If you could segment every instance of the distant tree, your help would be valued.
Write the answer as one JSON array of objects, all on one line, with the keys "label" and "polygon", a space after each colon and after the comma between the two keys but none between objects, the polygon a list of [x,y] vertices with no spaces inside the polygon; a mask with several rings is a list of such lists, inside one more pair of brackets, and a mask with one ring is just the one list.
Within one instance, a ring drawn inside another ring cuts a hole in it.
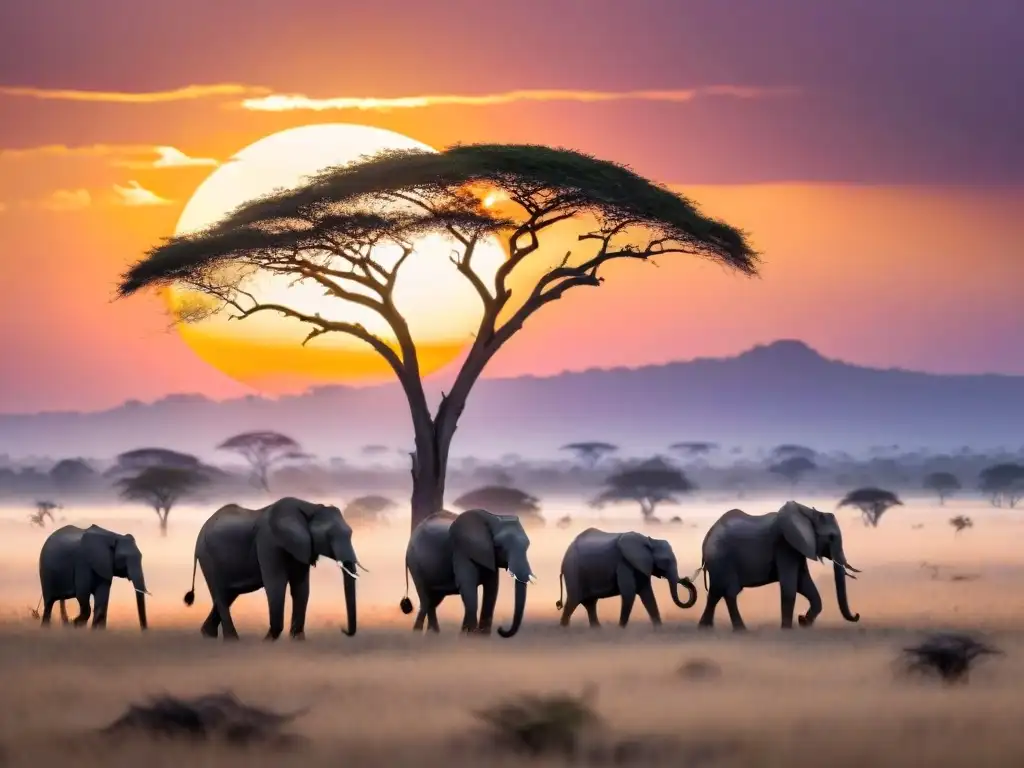
[{"label": "distant tree", "polygon": [[936,493],[938,497],[940,505],[944,505],[947,498],[962,488],[959,479],[952,473],[947,471],[937,471],[927,474],[923,481],[923,487]]},{"label": "distant tree", "polygon": [[61,491],[68,491],[77,489],[94,480],[97,474],[93,468],[82,459],[64,459],[58,462],[50,469],[49,474],[54,486]]},{"label": "distant tree", "polygon": [[691,458],[705,456],[718,449],[718,444],[713,442],[693,441],[687,441],[670,444],[669,450],[676,452],[686,457]]},{"label": "distant tree", "polygon": [[973,527],[973,522],[970,517],[962,515],[957,515],[949,520],[949,524],[955,528],[955,535],[960,533],[967,528]]},{"label": "distant tree", "polygon": [[497,514],[518,516],[522,521],[543,522],[540,512],[539,500],[531,495],[517,488],[499,485],[481,487],[466,493],[459,497],[453,502],[453,506],[463,511],[476,508],[482,508]]},{"label": "distant tree", "polygon": [[626,468],[611,475],[605,481],[606,489],[591,502],[591,507],[600,508],[608,504],[628,502],[639,503],[643,518],[647,521],[653,521],[656,507],[660,504],[679,504],[678,495],[692,493],[696,487],[683,472],[660,457],[655,457],[630,468]]},{"label": "distant tree", "polygon": [[781,444],[774,447],[771,451],[772,458],[776,461],[781,461],[789,458],[798,457],[803,457],[809,459],[816,459],[817,453],[814,449],[798,444]]},{"label": "distant tree", "polygon": [[239,454],[249,463],[254,483],[263,490],[269,492],[269,476],[275,467],[285,462],[311,458],[309,454],[304,452],[298,442],[289,436],[273,431],[254,431],[234,435],[218,445],[216,449],[231,451]]},{"label": "distant tree", "polygon": [[347,504],[343,511],[344,518],[351,524],[374,523],[379,522],[383,514],[397,507],[397,502],[387,497],[380,495],[366,495],[354,499]]},{"label": "distant tree", "polygon": [[562,445],[561,450],[571,451],[576,454],[576,458],[584,464],[588,469],[592,469],[602,458],[618,451],[618,446],[607,442],[591,441],[586,442],[579,442]]},{"label": "distant tree", "polygon": [[993,506],[1014,508],[1024,496],[1024,465],[1013,463],[1002,463],[988,467],[981,472],[979,478],[980,489],[989,496]]},{"label": "distant tree", "polygon": [[877,527],[882,516],[889,509],[894,506],[903,504],[896,494],[890,491],[872,487],[857,488],[849,493],[838,503],[837,507],[852,506],[860,510],[865,526]]},{"label": "distant tree", "polygon": [[366,444],[361,449],[362,454],[368,456],[378,456],[390,453],[391,449],[387,446],[382,444]]},{"label": "distant tree", "polygon": [[122,498],[143,503],[152,507],[158,516],[161,536],[166,536],[169,513],[178,501],[192,493],[209,480],[208,475],[198,468],[167,466],[150,466],[142,469],[136,474],[118,479],[117,482]]},{"label": "distant tree", "polygon": [[62,509],[61,505],[49,500],[40,500],[35,502],[36,511],[28,517],[32,524],[39,527],[45,527],[47,519],[52,523],[56,522],[53,512],[58,509]]},{"label": "distant tree", "polygon": [[767,471],[781,476],[790,481],[791,484],[795,485],[808,473],[818,469],[817,464],[811,459],[805,456],[799,455],[791,456],[769,466]]},{"label": "distant tree", "polygon": [[125,452],[116,457],[114,466],[109,469],[105,474],[114,477],[137,473],[147,468],[156,467],[167,467],[199,470],[203,467],[202,463],[196,456],[164,448],[148,447]]}]

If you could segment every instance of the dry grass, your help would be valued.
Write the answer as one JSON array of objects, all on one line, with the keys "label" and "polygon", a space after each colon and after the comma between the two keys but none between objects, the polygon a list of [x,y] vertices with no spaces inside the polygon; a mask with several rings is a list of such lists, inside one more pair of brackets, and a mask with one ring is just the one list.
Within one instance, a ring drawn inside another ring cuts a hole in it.
[{"label": "dry grass", "polygon": [[[567,631],[557,627],[557,562],[574,529],[536,533],[530,558],[542,582],[531,590],[525,627],[514,639],[458,637],[459,606],[443,605],[441,636],[414,636],[397,605],[404,590],[401,561],[405,530],[367,534],[356,542],[371,573],[361,579],[361,630],[354,639],[340,636],[341,584],[335,569],[319,568],[315,574],[307,642],[262,643],[266,609],[260,594],[238,601],[241,642],[229,645],[197,636],[209,602],[200,581],[194,609],[180,604],[191,574],[192,521],[161,542],[150,519],[120,528],[134,532],[144,550],[151,589],[156,593],[148,634],[133,628],[130,590],[115,585],[109,629],[103,633],[54,627],[44,632],[26,617],[38,596],[34,561],[44,534],[21,523],[4,531],[8,555],[0,569],[0,602],[10,619],[0,626],[0,743],[8,767],[74,758],[79,766],[236,766],[476,766],[563,765],[568,759],[557,753],[534,757],[506,747],[507,738],[484,728],[477,713],[497,706],[521,706],[502,720],[542,728],[552,710],[567,727],[599,719],[599,728],[581,728],[578,764],[734,766],[787,766],[815,761],[837,766],[1002,766],[1024,762],[1024,731],[1019,727],[1024,679],[1024,564],[1015,554],[1022,523],[971,509],[978,526],[955,540],[947,525],[913,529],[926,515],[887,518],[876,531],[846,521],[847,555],[864,574],[850,585],[852,607],[864,616],[857,626],[839,621],[827,569],[812,570],[827,606],[819,627],[778,631],[778,588],[745,592],[740,605],[751,632],[734,636],[722,609],[716,630],[708,635],[694,628],[704,600],[687,613],[672,607],[662,586],[658,594],[666,624],[654,632],[638,604],[627,630],[614,627],[615,604],[601,606],[607,626],[592,632],[581,615]],[[95,732],[118,718],[128,706],[162,693],[191,696],[230,689],[245,703],[281,713],[311,708],[287,728],[306,739],[293,746],[251,748],[135,739],[111,741]],[[893,674],[900,652],[931,629],[978,630],[1006,654],[980,659],[967,685],[948,686],[934,680]],[[684,571],[694,566],[704,526],[658,531],[673,540]],[[596,688],[597,694],[579,711],[567,697]],[[510,612],[510,590],[505,586],[496,618],[504,624]],[[973,581],[952,581],[946,568],[978,574]],[[922,561],[945,566],[934,579]]]}]

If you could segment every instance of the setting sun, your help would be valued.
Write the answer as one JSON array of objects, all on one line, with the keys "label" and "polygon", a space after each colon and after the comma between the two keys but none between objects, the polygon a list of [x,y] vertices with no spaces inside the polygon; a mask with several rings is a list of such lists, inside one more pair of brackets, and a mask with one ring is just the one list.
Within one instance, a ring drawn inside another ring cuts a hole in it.
[{"label": "setting sun", "polygon": [[[179,323],[181,336],[200,358],[235,379],[263,391],[277,393],[301,390],[313,385],[388,380],[393,375],[386,361],[365,343],[344,334],[327,334],[302,347],[309,328],[297,320],[267,312],[238,322],[225,311],[196,323]],[[251,144],[215,170],[194,192],[180,217],[174,234],[181,235],[209,227],[244,203],[280,188],[292,188],[323,168],[348,164],[388,149],[437,150],[393,131],[351,124],[320,124],[281,131]],[[476,328],[481,309],[479,297],[450,260],[455,242],[441,235],[426,235],[417,240],[416,252],[402,265],[395,287],[395,304],[408,322],[417,345],[421,371],[425,375],[437,371],[458,356]],[[325,294],[318,284],[265,273],[248,280],[245,289],[264,302],[282,304],[332,320],[355,322],[392,344],[394,339],[385,321],[373,311]],[[489,238],[477,248],[473,269],[487,281],[507,256],[498,239]],[[204,298],[179,286],[165,292],[172,314]],[[390,268],[401,253],[397,246],[374,247],[374,261]],[[484,203],[492,206],[498,199],[491,195]]]}]

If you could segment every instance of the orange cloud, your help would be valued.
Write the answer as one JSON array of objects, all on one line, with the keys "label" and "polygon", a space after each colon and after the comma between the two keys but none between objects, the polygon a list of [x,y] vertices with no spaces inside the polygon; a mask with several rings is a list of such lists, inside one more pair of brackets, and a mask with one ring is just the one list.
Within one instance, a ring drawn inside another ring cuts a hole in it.
[{"label": "orange cloud", "polygon": [[92,198],[90,194],[86,189],[64,190],[55,190],[50,196],[39,203],[40,207],[54,211],[68,211],[79,210],[90,206],[92,202]]},{"label": "orange cloud", "polygon": [[796,93],[795,88],[761,88],[725,85],[700,88],[669,90],[604,91],[551,89],[537,90],[518,90],[499,93],[471,95],[461,94],[439,94],[389,98],[349,97],[313,98],[300,94],[271,94],[256,98],[243,99],[241,106],[245,109],[254,111],[331,110],[376,110],[409,109],[444,106],[490,106],[524,102],[579,102],[588,103],[633,100],[684,103],[699,97],[718,96],[746,99],[786,96]]},{"label": "orange cloud", "polygon": [[127,186],[113,185],[117,204],[133,207],[164,205],[170,204],[174,201],[166,199],[143,187],[136,181],[130,180]]},{"label": "orange cloud", "polygon": [[133,92],[99,91],[68,89],[52,89],[28,87],[0,86],[0,96],[21,97],[42,100],[54,100],[133,104],[147,104],[194,100],[214,97],[255,95],[268,93],[270,89],[260,87],[235,84],[211,84],[209,85],[192,85],[170,90],[150,92]]},{"label": "orange cloud", "polygon": [[[158,145],[112,145],[102,144],[74,146],[56,144],[16,149],[0,150],[0,160],[15,160],[38,157],[65,157],[112,158],[112,164],[121,167],[140,169],[153,169],[202,166],[217,166],[221,162],[212,158],[192,157],[172,146]],[[143,155],[156,155],[156,159],[132,159]]]}]

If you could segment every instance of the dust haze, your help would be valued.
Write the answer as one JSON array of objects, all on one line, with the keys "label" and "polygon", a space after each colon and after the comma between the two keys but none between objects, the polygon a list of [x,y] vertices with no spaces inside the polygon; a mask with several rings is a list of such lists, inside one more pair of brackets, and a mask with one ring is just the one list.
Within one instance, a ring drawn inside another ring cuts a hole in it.
[{"label": "dust haze", "polygon": [[[942,507],[927,499],[908,500],[874,528],[865,527],[855,511],[839,510],[847,556],[863,572],[849,585],[851,608],[863,616],[854,626],[839,617],[829,565],[810,564],[825,607],[814,629],[780,631],[778,585],[743,591],[739,604],[750,633],[734,636],[722,605],[710,634],[695,628],[705,597],[687,612],[672,606],[665,583],[655,580],[665,625],[655,631],[638,603],[627,629],[617,627],[618,599],[601,601],[602,629],[591,630],[581,609],[568,629],[558,627],[559,564],[566,546],[582,528],[639,529],[639,520],[619,512],[602,518],[569,504],[545,514],[572,516],[572,527],[531,529],[530,559],[539,581],[529,591],[524,627],[513,639],[460,637],[461,603],[448,599],[439,610],[441,636],[415,635],[397,603],[405,593],[404,559],[408,522],[357,530],[353,539],[360,559],[370,570],[359,579],[359,635],[345,639],[343,584],[338,568],[324,560],[313,570],[306,643],[261,641],[268,622],[263,592],[241,597],[231,609],[242,638],[237,645],[202,639],[198,630],[211,604],[200,573],[194,607],[181,602],[191,583],[194,537],[212,507],[176,507],[166,537],[160,537],[156,517],[116,506],[66,509],[57,523],[96,524],[137,537],[150,591],[148,633],[139,632],[129,583],[115,579],[106,632],[62,627],[58,620],[46,631],[30,616],[39,599],[37,552],[51,528],[30,527],[21,507],[0,510],[0,583],[3,752],[10,766],[74,757],[83,765],[176,764],[185,759],[201,764],[526,765],[525,758],[493,751],[472,712],[518,692],[574,692],[597,685],[596,709],[613,732],[638,741],[671,734],[677,745],[666,757],[644,764],[779,765],[811,756],[834,765],[903,765],[915,758],[935,766],[1011,762],[1024,757],[1024,733],[1020,732],[1024,596],[1024,561],[1018,552],[1024,519],[1012,509],[996,509],[981,500],[951,500]],[[197,694],[230,688],[245,701],[281,711],[311,706],[291,727],[309,741],[287,753],[137,741],[114,748],[87,733],[112,721],[130,704],[157,693]],[[929,629],[958,628],[984,633],[1007,654],[978,664],[967,686],[946,687],[927,679],[907,679],[893,671],[899,649]],[[690,502],[678,510],[685,521],[646,532],[671,540],[684,575],[698,568],[702,535],[726,506]],[[494,621],[507,626],[512,614],[512,582],[504,578]],[[740,501],[749,513],[773,512],[785,500],[781,495]],[[704,680],[678,674],[686,662],[701,662],[717,672]],[[959,513],[973,518],[974,527],[956,534],[947,521]],[[835,500],[798,495],[800,502],[831,510]]]}]

